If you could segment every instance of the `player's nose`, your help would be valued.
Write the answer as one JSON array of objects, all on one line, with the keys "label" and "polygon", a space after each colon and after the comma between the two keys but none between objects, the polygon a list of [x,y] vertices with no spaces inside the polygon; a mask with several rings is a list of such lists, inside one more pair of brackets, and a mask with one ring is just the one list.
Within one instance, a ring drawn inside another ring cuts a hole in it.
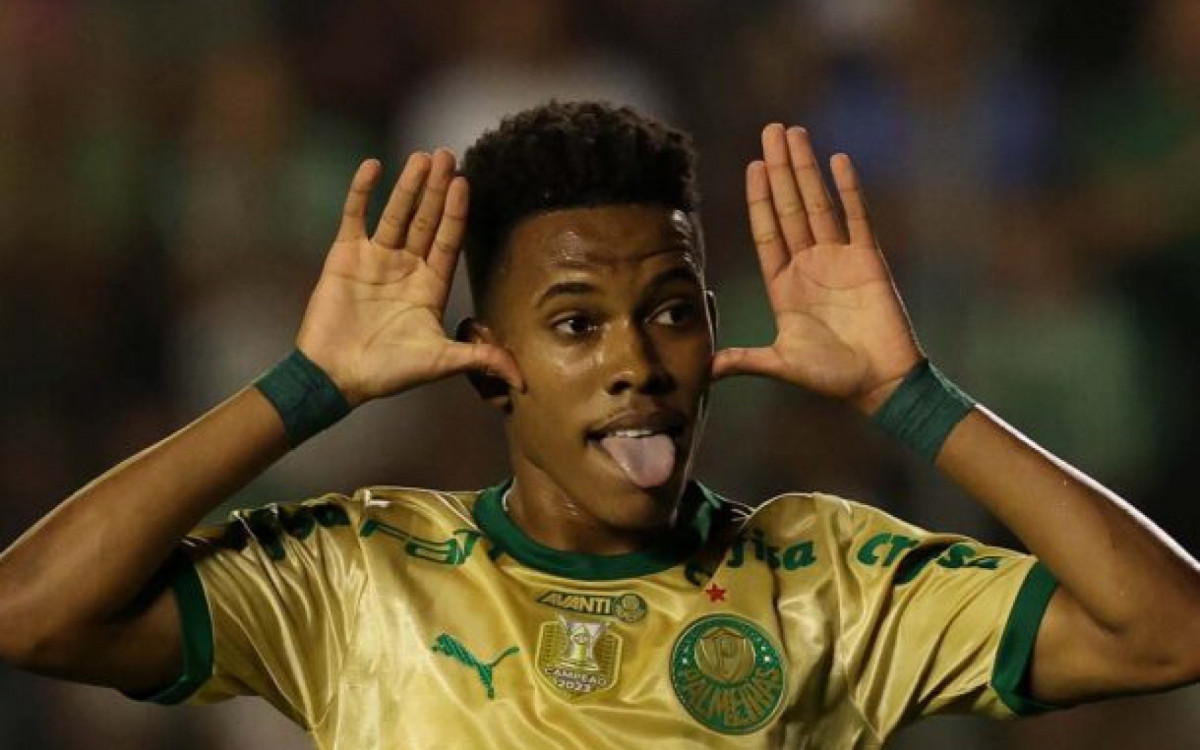
[{"label": "player's nose", "polygon": [[629,323],[611,327],[605,341],[605,356],[609,370],[607,375],[606,390],[610,395],[620,395],[627,391],[651,394],[669,392],[674,386],[674,381],[666,368],[652,338],[637,325]]}]

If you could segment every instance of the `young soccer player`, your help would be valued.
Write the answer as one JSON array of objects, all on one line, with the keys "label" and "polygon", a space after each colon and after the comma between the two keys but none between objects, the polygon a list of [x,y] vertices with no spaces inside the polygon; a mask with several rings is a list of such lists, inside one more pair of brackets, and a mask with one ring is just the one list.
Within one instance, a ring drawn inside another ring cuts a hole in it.
[{"label": "young soccer player", "polygon": [[[769,348],[714,350],[715,311],[707,283],[689,146],[683,135],[626,108],[556,103],[510,117],[467,152],[461,176],[449,151],[411,155],[372,234],[364,217],[381,165],[365,161],[353,179],[338,232],[289,357],[249,387],[186,428],[87,485],[14,544],[0,561],[0,656],[20,667],[171,703],[257,693],[309,730],[319,748],[475,747],[616,748],[876,748],[903,723],[938,712],[965,711],[1003,717],[1120,694],[1168,688],[1200,679],[1200,571],[1193,559],[1122,500],[1030,443],[947,383],[919,349],[876,243],[851,161],[839,154],[830,163],[845,222],[828,194],[805,130],[770,124],[745,178],[751,229],[779,336]],[[689,476],[713,379],[744,374],[765,375],[849,402],[958,482],[1029,546],[1033,557],[915,528],[867,506],[821,494],[785,494],[755,508],[721,497]],[[367,402],[462,372],[503,416],[513,477],[481,492],[450,492],[388,487],[240,513],[226,526],[185,536],[204,514],[296,444]],[[451,340],[442,332],[441,311],[464,242],[476,311]]]}]

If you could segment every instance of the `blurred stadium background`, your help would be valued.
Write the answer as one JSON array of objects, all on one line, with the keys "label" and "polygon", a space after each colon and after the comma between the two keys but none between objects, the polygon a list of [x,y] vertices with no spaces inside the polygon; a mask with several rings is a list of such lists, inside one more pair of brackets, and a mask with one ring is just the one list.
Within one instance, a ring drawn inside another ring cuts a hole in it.
[{"label": "blurred stadium background", "polygon": [[[501,114],[549,98],[599,97],[636,104],[694,133],[699,150],[712,282],[718,291],[724,342],[766,343],[772,332],[744,220],[742,169],[757,152],[759,129],[769,119],[808,125],[823,152],[846,150],[860,166],[884,245],[923,342],[935,361],[977,398],[1047,446],[1124,494],[1195,553],[1200,552],[1200,480],[1193,468],[1200,411],[1200,163],[1200,4],[1193,0],[1016,0],[1000,4],[969,0],[604,0],[409,0],[221,0],[189,4],[86,0],[4,0],[0,5],[0,415],[0,545],[5,546],[80,484],[231,394],[287,351],[336,223],[345,187],[359,159],[379,155],[394,175],[408,150],[446,144],[460,150]],[[821,488],[874,503],[923,525],[1016,543],[967,500],[841,407],[763,381],[719,383],[698,474],[727,495],[749,500],[791,489]],[[231,502],[240,505],[294,499],[377,482],[465,489],[490,484],[506,474],[499,425],[460,382],[448,382],[369,407],[292,455]],[[0,747],[36,750],[305,748],[304,736],[256,699],[199,710],[134,705],[112,691],[61,684],[0,668]],[[896,748],[1200,748],[1200,687],[1163,696],[1122,700],[1019,723],[940,718],[901,733]],[[465,285],[459,285],[449,318],[466,313]]]}]

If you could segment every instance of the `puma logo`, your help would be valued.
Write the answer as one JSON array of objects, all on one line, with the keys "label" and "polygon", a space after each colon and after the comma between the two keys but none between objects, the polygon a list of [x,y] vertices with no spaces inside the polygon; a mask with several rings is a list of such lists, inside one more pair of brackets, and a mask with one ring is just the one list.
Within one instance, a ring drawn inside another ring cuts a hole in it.
[{"label": "puma logo", "polygon": [[448,634],[440,634],[432,646],[432,650],[454,659],[466,666],[475,669],[485,689],[489,700],[494,699],[495,693],[493,682],[493,670],[502,660],[511,655],[519,652],[518,646],[512,646],[502,652],[490,662],[486,663],[480,662],[460,641]]}]

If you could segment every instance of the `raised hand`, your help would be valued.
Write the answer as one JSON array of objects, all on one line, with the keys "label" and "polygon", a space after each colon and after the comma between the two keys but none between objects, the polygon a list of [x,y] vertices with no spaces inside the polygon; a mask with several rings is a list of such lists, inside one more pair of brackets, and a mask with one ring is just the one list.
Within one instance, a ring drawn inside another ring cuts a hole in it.
[{"label": "raised hand", "polygon": [[841,153],[832,157],[831,168],[845,214],[844,224],[829,195],[805,129],[772,124],[765,127],[762,137],[764,159],[751,162],[747,169],[746,186],[750,225],[769,301],[776,320],[777,336],[772,346],[760,348],[730,348],[717,353],[713,362],[713,378],[749,373],[776,378],[828,396],[846,399],[865,411],[872,411],[922,356],[889,271],[874,238],[855,171],[849,157]]},{"label": "raised hand", "polygon": [[463,239],[468,206],[468,185],[464,177],[454,175],[456,157],[444,148],[431,155],[419,152],[410,156],[390,196],[373,236],[368,236],[365,219],[368,201],[383,169],[378,161],[368,159],[358,167],[346,199],[341,224],[307,309],[296,342],[299,349],[329,374],[352,406],[452,375],[475,370],[495,375],[521,391],[524,386],[518,366],[507,350],[484,343],[460,343],[445,336],[441,320]]}]

